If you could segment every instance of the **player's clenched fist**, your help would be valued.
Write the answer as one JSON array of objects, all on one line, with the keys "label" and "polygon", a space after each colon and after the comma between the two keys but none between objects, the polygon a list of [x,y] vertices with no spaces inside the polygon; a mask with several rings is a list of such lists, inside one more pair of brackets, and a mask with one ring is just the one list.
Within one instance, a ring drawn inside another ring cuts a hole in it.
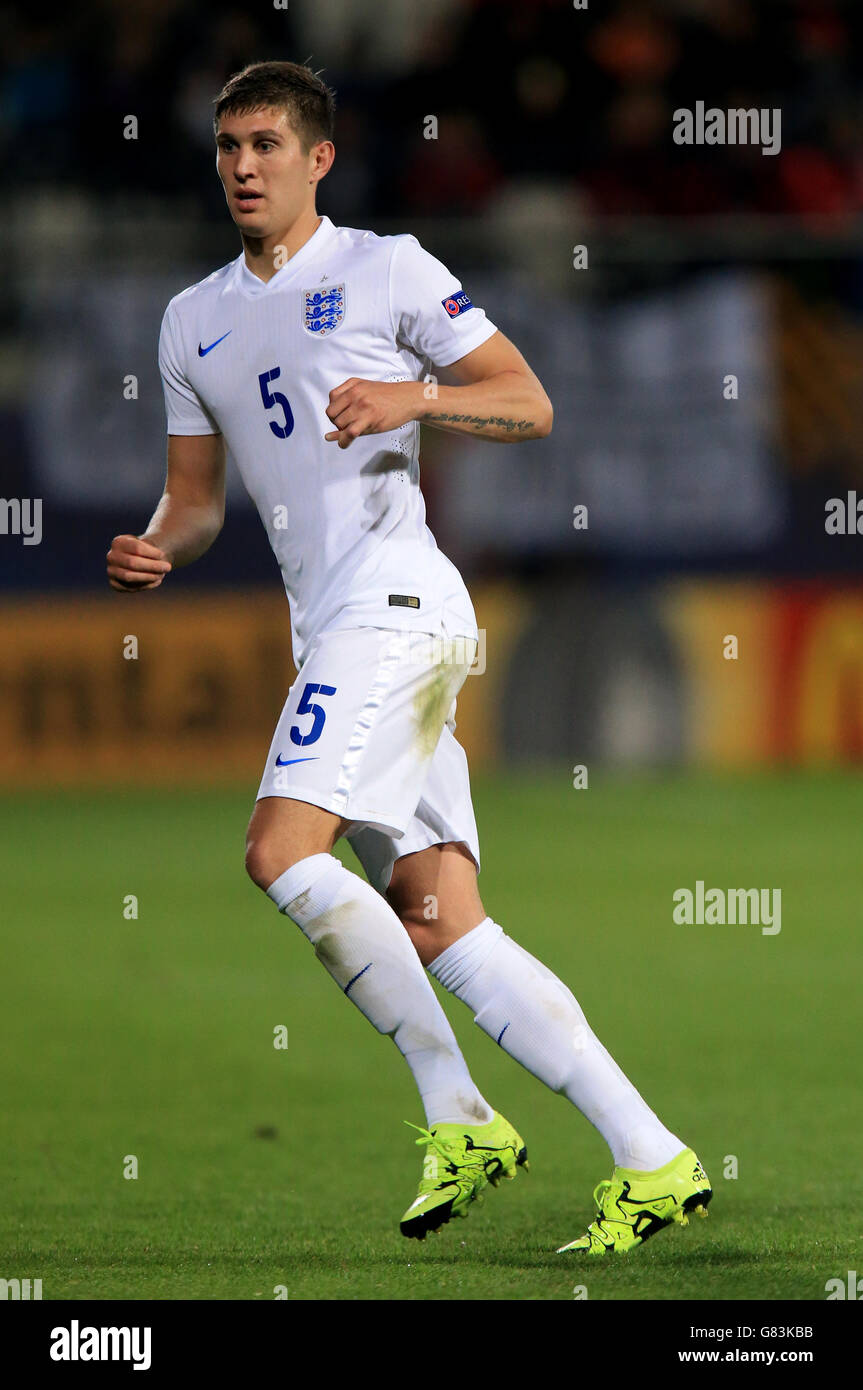
[{"label": "player's clenched fist", "polygon": [[133,535],[121,535],[114,538],[107,556],[107,575],[112,588],[123,591],[135,591],[157,587],[172,567],[167,555],[159,548]]},{"label": "player's clenched fist", "polygon": [[379,382],[355,378],[350,378],[330,391],[326,414],[337,428],[323,436],[328,441],[338,441],[339,448],[346,448],[359,435],[385,433],[396,429],[417,417],[422,404],[422,383],[410,382]]}]

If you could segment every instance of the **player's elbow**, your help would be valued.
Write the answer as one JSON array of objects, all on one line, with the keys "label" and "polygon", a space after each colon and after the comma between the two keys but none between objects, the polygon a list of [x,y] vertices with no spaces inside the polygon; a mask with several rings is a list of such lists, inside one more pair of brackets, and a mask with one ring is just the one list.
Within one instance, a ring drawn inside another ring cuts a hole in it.
[{"label": "player's elbow", "polygon": [[225,501],[224,496],[215,504],[212,510],[211,525],[213,534],[212,539],[215,541],[223,529],[225,520]]},{"label": "player's elbow", "polygon": [[539,398],[536,416],[534,437],[539,438],[547,437],[551,433],[553,425],[553,408],[551,402],[543,391]]}]

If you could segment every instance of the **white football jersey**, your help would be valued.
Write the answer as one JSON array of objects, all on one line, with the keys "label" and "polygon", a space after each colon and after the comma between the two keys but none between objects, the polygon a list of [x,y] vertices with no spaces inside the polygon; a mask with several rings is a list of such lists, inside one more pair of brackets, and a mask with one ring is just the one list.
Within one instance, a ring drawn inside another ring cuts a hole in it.
[{"label": "white football jersey", "polygon": [[327,629],[369,625],[435,632],[445,611],[451,633],[475,637],[477,624],[470,599],[456,567],[440,552],[426,523],[418,470],[419,424],[414,422],[386,434],[360,436],[344,451],[323,436],[334,428],[326,414],[330,391],[351,376],[382,381],[420,380],[434,365],[447,366],[485,342],[497,329],[472,303],[457,279],[410,235],[381,237],[369,231],[336,227],[325,215],[309,240],[266,284],[248,270],[243,255],[171,299],[163,318],[159,350],[169,435],[221,433],[263,521],[290,599],[294,657],[299,666],[311,638]]}]

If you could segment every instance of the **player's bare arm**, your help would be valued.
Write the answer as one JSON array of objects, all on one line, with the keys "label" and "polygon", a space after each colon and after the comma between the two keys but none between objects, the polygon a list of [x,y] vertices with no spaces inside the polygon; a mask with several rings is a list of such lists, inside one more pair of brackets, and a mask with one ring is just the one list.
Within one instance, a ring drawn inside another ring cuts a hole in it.
[{"label": "player's bare arm", "polygon": [[387,383],[350,378],[332,390],[326,416],[338,427],[324,436],[344,449],[359,435],[389,432],[415,420],[449,431],[505,442],[545,437],[551,432],[553,417],[552,405],[540,382],[515,345],[499,330],[487,341],[447,368],[447,374],[458,384],[437,386],[434,398],[430,399],[426,382]]},{"label": "player's bare arm", "polygon": [[107,572],[110,585],[117,590],[131,592],[158,587],[172,568],[186,565],[199,558],[213,543],[223,527],[225,506],[225,452],[222,435],[168,436],[167,473],[163,494],[145,532],[140,536],[127,534],[115,537],[107,556]]}]

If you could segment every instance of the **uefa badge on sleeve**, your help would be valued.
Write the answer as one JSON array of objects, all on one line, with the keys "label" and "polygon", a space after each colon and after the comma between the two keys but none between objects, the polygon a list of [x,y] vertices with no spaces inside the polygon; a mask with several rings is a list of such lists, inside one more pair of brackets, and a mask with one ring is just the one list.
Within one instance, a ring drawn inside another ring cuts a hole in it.
[{"label": "uefa badge on sleeve", "polygon": [[318,337],[323,337],[334,331],[343,321],[345,310],[345,284],[340,284],[323,288],[311,289],[303,291],[303,318],[305,330]]},{"label": "uefa badge on sleeve", "polygon": [[468,293],[461,288],[440,302],[450,318],[455,318],[474,307]]}]

